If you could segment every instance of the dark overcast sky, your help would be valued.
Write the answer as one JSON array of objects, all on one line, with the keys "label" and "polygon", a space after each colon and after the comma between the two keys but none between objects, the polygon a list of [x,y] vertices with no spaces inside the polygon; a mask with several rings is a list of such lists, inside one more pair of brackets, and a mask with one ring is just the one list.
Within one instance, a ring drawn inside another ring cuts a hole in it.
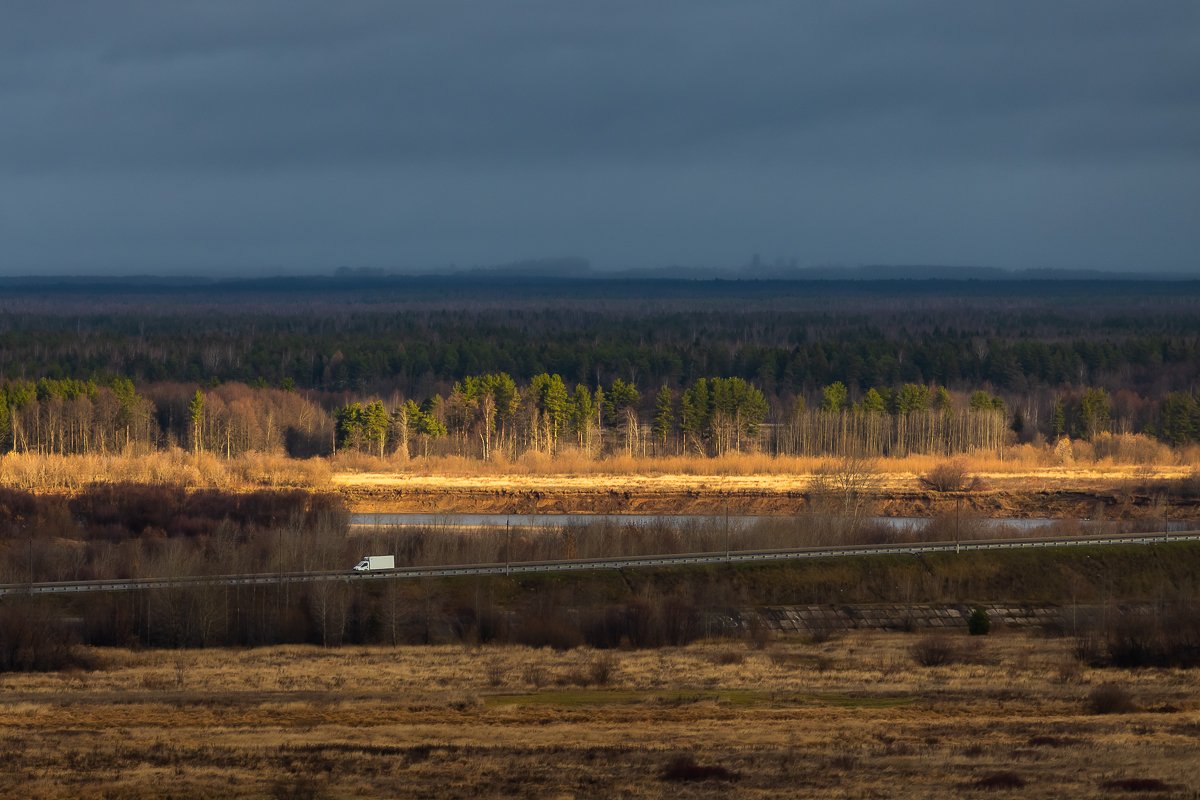
[{"label": "dark overcast sky", "polygon": [[1197,272],[1200,247],[1200,4],[1193,2],[895,2],[695,0],[583,3],[543,0],[460,3],[211,0],[178,2],[10,0],[0,23],[0,273],[328,271],[340,265],[412,268],[497,263],[535,256],[579,255],[609,269],[677,264],[734,267],[751,256],[795,258],[801,265],[911,263]]}]

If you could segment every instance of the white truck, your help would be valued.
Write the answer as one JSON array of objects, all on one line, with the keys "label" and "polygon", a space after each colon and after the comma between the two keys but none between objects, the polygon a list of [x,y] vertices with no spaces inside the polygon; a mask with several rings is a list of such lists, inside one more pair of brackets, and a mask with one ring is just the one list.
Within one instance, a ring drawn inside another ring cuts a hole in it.
[{"label": "white truck", "polygon": [[395,568],[395,559],[393,555],[382,555],[378,556],[364,556],[362,560],[353,567],[354,571],[366,571],[389,570]]}]

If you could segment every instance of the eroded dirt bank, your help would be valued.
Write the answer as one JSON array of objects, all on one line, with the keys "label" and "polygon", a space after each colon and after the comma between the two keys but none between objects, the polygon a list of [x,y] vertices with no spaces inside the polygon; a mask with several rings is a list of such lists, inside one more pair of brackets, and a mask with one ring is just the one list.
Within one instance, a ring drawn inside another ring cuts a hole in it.
[{"label": "eroded dirt bank", "polygon": [[[714,514],[729,513],[785,516],[803,512],[813,501],[807,476],[491,476],[476,478],[456,476],[344,475],[334,477],[334,484],[356,513],[469,513]],[[1090,478],[1077,478],[1058,488],[1052,478],[1018,480],[1004,479],[989,482],[989,488],[961,495],[962,509],[994,517],[1127,518],[1154,516],[1193,517],[1200,514],[1200,506],[1195,499],[1174,497]],[[889,475],[872,490],[874,513],[892,516],[927,516],[953,512],[958,501],[954,495],[919,490],[912,481]]]}]

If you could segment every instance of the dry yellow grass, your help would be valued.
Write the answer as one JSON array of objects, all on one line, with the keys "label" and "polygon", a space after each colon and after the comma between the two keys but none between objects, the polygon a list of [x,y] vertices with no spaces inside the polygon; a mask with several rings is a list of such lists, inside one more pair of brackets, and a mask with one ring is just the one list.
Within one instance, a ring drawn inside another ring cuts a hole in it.
[{"label": "dry yellow grass", "polygon": [[87,485],[111,483],[174,484],[198,488],[242,489],[279,487],[328,488],[330,469],[327,459],[292,459],[277,455],[250,453],[227,460],[209,453],[193,454],[176,448],[171,450],[119,455],[47,455],[32,453],[11,453],[0,456],[0,486],[33,491],[76,491]]},{"label": "dry yellow grass", "polygon": [[[277,455],[250,453],[226,460],[210,454],[192,454],[177,449],[143,454],[99,456],[60,456],[9,453],[0,457],[0,486],[35,491],[77,491],[86,486],[107,483],[173,484],[240,491],[261,488],[339,489],[356,510],[418,511],[504,511],[513,513],[567,511],[674,513],[716,513],[724,509],[747,513],[794,513],[797,498],[811,487],[814,474],[838,468],[838,459],[732,454],[712,459],[689,457],[631,459],[623,457],[595,460],[573,452],[554,457],[530,453],[513,463],[449,457],[401,460],[354,454],[299,460]],[[1159,481],[1179,480],[1195,473],[1193,454],[1179,452],[1157,464],[1135,463],[1107,457],[1056,465],[1049,450],[1027,447],[1009,449],[1003,458],[991,454],[956,458],[993,493],[1026,494],[1025,508],[1005,508],[1005,501],[998,501],[984,513],[1032,513],[1042,500],[1032,495],[1047,492],[1111,493]],[[924,513],[927,509],[905,507],[903,498],[919,491],[919,477],[947,460],[934,455],[870,461],[869,490],[882,498],[902,498],[888,513]],[[1087,508],[1063,508],[1053,513],[1068,516],[1091,511]]]},{"label": "dry yellow grass", "polygon": [[[513,647],[346,648],[338,650],[291,647],[244,651],[143,652],[99,651],[103,671],[62,675],[0,676],[0,795],[29,797],[296,796],[529,797],[660,796],[957,797],[973,793],[976,780],[1008,770],[1026,783],[1021,797],[1107,797],[1106,781],[1130,778],[1162,780],[1176,797],[1200,790],[1200,704],[1196,674],[1174,670],[1104,672],[1071,666],[1068,642],[1007,633],[963,642],[970,663],[927,669],[915,666],[909,656],[912,634],[861,633],[820,645],[777,641],[758,651],[736,642],[712,642],[671,650],[611,653],[536,651]],[[737,772],[738,780],[669,784],[657,777],[673,753]],[[1111,680],[1127,686],[1140,708],[1132,714],[1096,716],[1084,701],[1094,686]],[[597,658],[613,659],[607,685],[578,686]]]},{"label": "dry yellow grass", "polygon": [[[803,512],[819,464],[796,465],[791,473],[720,474],[652,473],[522,474],[449,474],[433,472],[334,473],[330,483],[346,496],[352,510],[364,512],[500,513],[531,514],[553,513],[738,514],[787,515]],[[973,471],[986,488],[972,493],[968,504],[980,515],[1001,517],[1016,516],[1090,518],[1099,513],[1110,519],[1162,514],[1149,494],[1135,495],[1134,487],[1184,478],[1192,474],[1191,468],[1107,466],[1051,467],[1003,472]],[[862,481],[872,513],[920,516],[954,512],[954,498],[923,491],[918,480],[932,461],[914,458],[896,462],[880,462],[878,472]],[[1196,513],[1182,508],[1176,516]]]},{"label": "dry yellow grass", "polygon": [[[573,453],[561,454],[553,457],[540,453],[528,453],[515,461],[499,459],[484,461],[453,456],[403,459],[373,457],[360,454],[335,456],[330,463],[336,475],[375,474],[395,474],[498,477],[575,475],[716,476],[728,477],[809,475],[836,463],[839,459],[827,457],[770,456],[763,454],[729,454],[708,458],[688,456],[634,458],[619,456],[596,459]],[[1107,459],[1080,461],[1065,468],[1040,450],[1034,456],[1001,458],[991,454],[955,457],[974,473],[1025,474],[1050,470],[1134,474],[1140,470],[1186,472],[1190,467],[1171,460],[1156,465],[1134,464]],[[869,462],[882,473],[919,474],[950,459],[943,456],[911,455],[900,458],[880,458]]]},{"label": "dry yellow grass", "polygon": [[[727,473],[639,472],[537,473],[442,473],[432,464],[427,471],[334,473],[330,479],[334,486],[357,487],[400,487],[423,491],[439,489],[448,492],[462,490],[493,491],[498,490],[564,492],[594,491],[691,492],[767,491],[772,492],[805,491],[820,465],[800,465],[792,472]],[[1158,480],[1183,478],[1191,474],[1191,468],[1163,467],[1094,466],[1087,468],[1053,467],[995,472],[971,471],[994,488],[1029,487],[1066,489],[1087,486],[1108,486],[1133,479]],[[881,461],[873,486],[881,491],[918,491],[918,477],[928,469],[923,458],[893,462]]]}]

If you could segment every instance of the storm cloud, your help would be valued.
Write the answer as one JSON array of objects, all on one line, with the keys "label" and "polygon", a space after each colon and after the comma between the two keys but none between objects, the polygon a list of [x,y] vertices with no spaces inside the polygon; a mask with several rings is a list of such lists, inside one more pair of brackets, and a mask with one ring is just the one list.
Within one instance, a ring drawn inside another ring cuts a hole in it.
[{"label": "storm cloud", "polygon": [[1189,2],[751,2],[570,3],[536,0],[499,3],[155,2],[109,0],[103,3],[11,3],[0,26],[0,273],[308,271],[347,265],[423,269],[572,253],[609,269],[677,264],[737,266],[756,253],[801,264],[934,263],[1196,272],[1200,229],[1200,6]]}]

